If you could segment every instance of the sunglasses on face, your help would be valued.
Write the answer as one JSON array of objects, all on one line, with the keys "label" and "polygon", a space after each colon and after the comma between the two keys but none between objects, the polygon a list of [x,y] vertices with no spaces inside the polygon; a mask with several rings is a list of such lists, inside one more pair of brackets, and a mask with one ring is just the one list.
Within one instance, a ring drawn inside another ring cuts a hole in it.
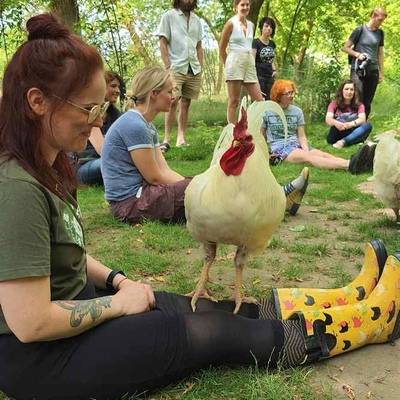
[{"label": "sunglasses on face", "polygon": [[284,92],[283,91],[282,96],[288,96],[293,97],[295,93],[294,91],[286,91],[288,92]]},{"label": "sunglasses on face", "polygon": [[78,105],[68,100],[60,98],[59,96],[55,95],[52,96],[54,97],[69,104],[82,111],[88,114],[87,124],[91,124],[99,117],[103,117],[106,112],[108,108],[110,103],[108,102],[104,102],[106,103],[96,105],[92,107],[88,107],[86,108]]}]

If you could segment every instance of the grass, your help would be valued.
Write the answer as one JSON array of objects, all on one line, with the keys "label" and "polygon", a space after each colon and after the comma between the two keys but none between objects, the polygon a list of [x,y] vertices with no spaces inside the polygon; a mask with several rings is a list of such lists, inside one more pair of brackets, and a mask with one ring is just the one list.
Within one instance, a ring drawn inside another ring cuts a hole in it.
[{"label": "grass", "polygon": [[215,400],[258,400],[262,399],[281,400],[295,399],[310,400],[324,399],[325,400],[333,399],[329,390],[321,392],[310,388],[307,383],[313,373],[312,369],[308,368],[284,371],[277,373],[261,372],[256,368],[242,368],[238,369],[212,368],[201,372],[183,381],[178,385],[166,388],[162,393],[155,396],[150,395],[148,399],[167,400],[173,400],[177,399],[190,400],[206,399]]},{"label": "grass", "polygon": [[[261,255],[250,259],[244,274],[246,294],[258,297],[269,295],[272,286],[289,287],[297,286],[305,282],[307,286],[338,287],[347,285],[358,272],[362,263],[364,244],[373,238],[383,238],[389,253],[395,252],[399,239],[399,228],[391,218],[383,217],[380,212],[381,204],[370,195],[361,193],[357,185],[366,180],[367,175],[353,176],[344,171],[328,171],[311,168],[310,185],[298,215],[294,217],[287,217],[273,236],[268,247]],[[157,289],[163,289],[182,294],[192,290],[201,267],[202,252],[199,244],[192,239],[184,226],[170,225],[148,221],[132,226],[120,223],[112,218],[103,195],[103,189],[98,187],[83,187],[78,193],[85,229],[88,252],[112,268],[123,268],[130,277],[147,281]],[[232,369],[224,368],[213,368],[201,371],[178,383],[145,397],[156,400],[185,399],[189,400],[258,399],[278,400],[282,399],[325,400],[336,398],[329,384],[323,385],[316,375],[319,369],[317,365],[312,368],[302,368],[286,371],[270,371],[253,367]],[[196,101],[191,108],[191,124],[188,130],[187,139],[191,146],[177,149],[173,146],[166,156],[171,167],[186,176],[192,176],[205,170],[210,162],[213,149],[225,117],[225,102]],[[214,295],[219,298],[231,296],[231,291],[227,286],[233,282],[234,272],[232,266],[234,247],[221,245],[211,276]],[[307,127],[308,138],[312,146],[348,158],[358,148],[334,149],[325,142],[326,126],[320,122]],[[303,166],[281,164],[271,170],[281,185],[299,174]],[[385,120],[373,117],[374,132],[383,129]],[[163,120],[160,116],[155,123],[161,128]]]}]

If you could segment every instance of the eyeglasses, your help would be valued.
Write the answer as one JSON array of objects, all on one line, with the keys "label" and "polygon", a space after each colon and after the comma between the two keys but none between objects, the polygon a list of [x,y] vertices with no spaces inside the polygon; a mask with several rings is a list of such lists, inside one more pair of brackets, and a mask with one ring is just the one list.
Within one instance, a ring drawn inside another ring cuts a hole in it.
[{"label": "eyeglasses", "polygon": [[78,105],[66,99],[63,99],[58,96],[53,94],[53,98],[54,97],[71,105],[75,107],[88,114],[87,124],[92,124],[97,118],[101,116],[102,117],[106,112],[108,108],[110,103],[108,101],[102,104],[99,104],[92,107],[88,107],[86,108]]},{"label": "eyeglasses", "polygon": [[290,91],[282,93],[282,96],[289,96],[293,97],[295,93],[294,91]]}]

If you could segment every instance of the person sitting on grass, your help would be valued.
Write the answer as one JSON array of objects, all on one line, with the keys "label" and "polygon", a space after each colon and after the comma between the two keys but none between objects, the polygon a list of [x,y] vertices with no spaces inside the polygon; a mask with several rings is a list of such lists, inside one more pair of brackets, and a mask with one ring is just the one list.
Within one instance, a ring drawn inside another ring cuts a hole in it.
[{"label": "person sitting on grass", "polygon": [[[0,107],[0,244],[0,390],[12,399],[120,399],[173,383],[202,368],[221,365],[257,366],[268,368],[291,367],[341,353],[342,340],[333,340],[334,336],[314,327],[308,332],[302,312],[293,315],[293,320],[277,320],[276,305],[265,299],[258,304],[243,304],[238,315],[232,314],[235,304],[231,301],[212,302],[200,298],[196,313],[192,313],[189,297],[163,292],[154,293],[150,286],[130,279],[120,270],[112,270],[87,254],[78,205],[69,193],[75,186],[67,152],[84,150],[91,130],[102,125],[101,113],[106,87],[101,56],[96,49],[86,44],[49,14],[41,14],[27,20],[28,37],[13,56],[5,71],[3,83],[4,94]],[[374,306],[373,320],[366,328],[364,341],[352,344],[351,349],[373,342],[385,342],[400,337],[400,316],[388,318],[386,311],[378,314],[378,310],[398,310],[400,303],[400,291],[394,292],[395,285],[400,279],[400,260],[389,256],[387,266],[380,279],[379,297],[372,292],[362,305],[370,315],[370,306]],[[338,326],[343,316],[358,311],[351,305],[333,309],[332,326]],[[382,295],[382,285],[389,291]],[[157,95],[168,97],[168,92]]]},{"label": "person sitting on grass", "polygon": [[[184,193],[191,179],[183,176],[170,168],[160,148],[158,133],[152,122],[158,113],[168,111],[173,98],[173,80],[170,71],[155,66],[149,66],[138,72],[132,80],[132,107],[113,124],[105,139],[102,154],[102,171],[104,179],[105,197],[109,203],[112,214],[120,221],[134,224],[140,222],[143,218],[175,223],[185,222]],[[292,199],[296,197],[297,208],[307,186],[308,175],[301,174],[298,178],[284,187],[287,198],[287,208],[290,213],[294,212]]]},{"label": "person sitting on grass", "polygon": [[287,80],[277,80],[273,85],[271,89],[271,100],[276,102],[281,106],[286,117],[288,131],[286,140],[285,137],[284,126],[280,118],[273,111],[267,111],[264,116],[261,131],[268,143],[273,159],[293,163],[308,163],[315,167],[329,169],[341,169],[350,171],[353,174],[364,172],[365,166],[368,162],[368,149],[364,148],[352,156],[350,160],[338,157],[314,148],[309,145],[304,128],[305,122],[302,110],[298,107],[292,104],[295,94],[296,89],[293,81]]},{"label": "person sitting on grass", "polygon": [[105,100],[108,107],[104,110],[103,121],[103,125],[101,129],[96,127],[92,129],[86,149],[78,154],[77,173],[78,179],[80,183],[91,185],[103,185],[103,179],[101,169],[101,153],[105,135],[110,127],[118,118],[121,114],[120,110],[115,106],[118,100],[121,92],[121,88],[125,87],[122,79],[117,73],[110,71],[105,71],[105,78],[107,86]]},{"label": "person sitting on grass", "polygon": [[110,129],[105,139],[102,156],[102,168],[105,190],[105,198],[109,201],[112,214],[118,219],[125,222],[136,223],[143,218],[147,218],[173,222],[185,221],[184,206],[184,192],[191,179],[184,177],[170,168],[161,150],[157,131],[152,122],[158,113],[168,111],[174,99],[173,92],[173,82],[171,72],[160,67],[146,67],[135,75],[132,82],[131,108],[116,121]]},{"label": "person sitting on grass", "polygon": [[358,90],[353,81],[349,79],[341,83],[336,94],[336,99],[329,104],[325,121],[330,127],[327,139],[327,143],[338,149],[355,144],[363,142],[367,139],[372,129],[372,125],[366,121],[366,117],[364,105],[360,102]]}]

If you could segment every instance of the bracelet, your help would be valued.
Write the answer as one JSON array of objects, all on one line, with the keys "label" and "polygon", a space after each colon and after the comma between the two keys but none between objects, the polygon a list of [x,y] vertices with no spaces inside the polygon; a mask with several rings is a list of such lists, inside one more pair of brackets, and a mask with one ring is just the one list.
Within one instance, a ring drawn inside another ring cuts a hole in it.
[{"label": "bracelet", "polygon": [[115,290],[118,291],[120,286],[122,282],[128,279],[125,275],[118,283],[116,286]]},{"label": "bracelet", "polygon": [[116,275],[119,274],[126,276],[124,272],[121,270],[112,270],[109,274],[106,280],[106,288],[111,291],[114,291],[115,289],[113,285],[113,281]]},{"label": "bracelet", "polygon": [[357,123],[355,119],[353,122],[353,126],[356,127],[357,127]]}]

